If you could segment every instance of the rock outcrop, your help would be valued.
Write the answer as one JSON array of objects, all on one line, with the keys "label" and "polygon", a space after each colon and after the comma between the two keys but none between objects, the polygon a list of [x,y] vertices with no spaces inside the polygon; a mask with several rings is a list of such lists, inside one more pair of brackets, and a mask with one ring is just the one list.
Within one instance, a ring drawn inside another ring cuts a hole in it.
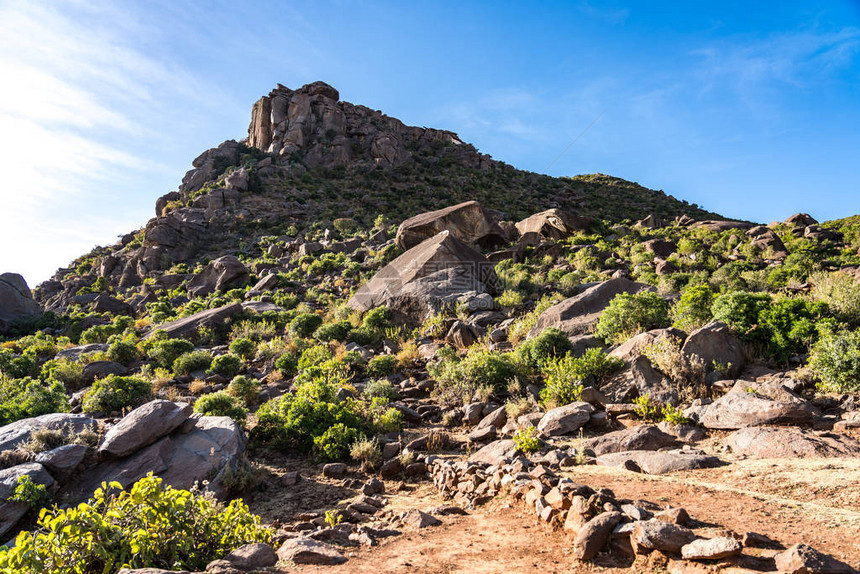
[{"label": "rock outcrop", "polygon": [[529,233],[536,233],[546,239],[557,240],[566,238],[578,231],[585,230],[593,223],[593,219],[588,217],[582,217],[554,208],[533,215],[517,223],[516,228],[522,237]]},{"label": "rock outcrop", "polygon": [[396,243],[401,249],[408,250],[444,231],[448,231],[454,237],[468,244],[488,249],[505,243],[505,233],[487,211],[474,200],[431,212],[422,213],[403,222],[397,230]]},{"label": "rock outcrop", "polygon": [[42,307],[33,299],[30,289],[22,276],[14,273],[2,273],[0,277],[0,334],[7,332],[10,327],[17,322],[36,318],[42,314]]}]

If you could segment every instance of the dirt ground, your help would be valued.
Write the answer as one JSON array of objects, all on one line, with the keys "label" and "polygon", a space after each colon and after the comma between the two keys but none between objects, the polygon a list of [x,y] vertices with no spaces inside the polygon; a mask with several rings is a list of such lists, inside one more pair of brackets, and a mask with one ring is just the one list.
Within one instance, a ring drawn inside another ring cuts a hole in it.
[{"label": "dirt ground", "polygon": [[[662,477],[648,476],[605,467],[591,466],[577,467],[567,474],[575,481],[595,487],[611,488],[618,497],[649,500],[660,504],[685,507],[701,527],[717,532],[724,528],[740,534],[751,531],[763,534],[788,546],[801,541],[860,568],[860,461],[852,459],[812,460],[791,460],[739,461],[722,468],[684,472]],[[383,540],[378,548],[353,550],[347,563],[337,567],[294,566],[294,571],[379,572],[405,573],[578,572],[630,572],[631,563],[609,555],[600,555],[592,564],[579,564],[570,554],[570,536],[541,524],[521,506],[501,498],[462,517],[442,517],[444,525],[419,531],[406,531],[402,536]],[[413,507],[425,509],[442,502],[427,483],[411,491],[390,496],[390,510]],[[773,550],[748,549],[737,565],[766,570],[772,567]],[[634,569],[642,571],[653,569],[637,563]]]}]

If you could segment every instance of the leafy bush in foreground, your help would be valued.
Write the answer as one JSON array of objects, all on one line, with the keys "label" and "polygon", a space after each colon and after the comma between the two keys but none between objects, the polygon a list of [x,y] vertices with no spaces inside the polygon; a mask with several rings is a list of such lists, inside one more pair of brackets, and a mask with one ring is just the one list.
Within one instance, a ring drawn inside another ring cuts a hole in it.
[{"label": "leafy bush in foreground", "polygon": [[819,387],[824,390],[838,392],[860,392],[860,331],[841,331],[843,332],[825,334],[814,347],[809,362],[809,366],[820,379]]},{"label": "leafy bush in foreground", "polygon": [[113,375],[109,376],[96,381],[84,397],[82,404],[83,411],[89,413],[108,413],[126,408],[134,408],[146,401],[152,395],[152,386],[147,380],[131,376],[124,377]]},{"label": "leafy bush in foreground", "polygon": [[0,571],[21,574],[87,574],[97,572],[115,572],[123,567],[203,570],[210,561],[221,557],[246,543],[271,542],[272,531],[260,525],[260,518],[252,514],[241,500],[235,500],[224,506],[207,497],[187,491],[162,486],[162,480],[150,474],[136,483],[129,491],[122,489],[120,483],[103,484],[89,501],[72,508],[41,512],[35,532],[20,532],[13,548],[0,550]]},{"label": "leafy bush in foreground", "polygon": [[643,292],[638,294],[622,293],[616,295],[602,313],[598,322],[596,332],[597,336],[610,344],[623,342],[627,338],[640,332],[669,326],[668,305],[664,299],[654,292]]}]

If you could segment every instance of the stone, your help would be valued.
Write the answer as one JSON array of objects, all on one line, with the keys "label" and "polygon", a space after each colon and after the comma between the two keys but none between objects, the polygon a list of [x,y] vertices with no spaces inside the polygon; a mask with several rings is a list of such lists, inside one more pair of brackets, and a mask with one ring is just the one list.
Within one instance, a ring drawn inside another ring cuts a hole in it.
[{"label": "stone", "polygon": [[723,220],[706,220],[702,221],[697,221],[690,226],[693,228],[703,228],[712,231],[720,232],[733,229],[743,230],[747,230],[753,227],[752,224],[744,222]]},{"label": "stone", "polygon": [[278,550],[277,555],[280,560],[297,564],[328,565],[335,565],[345,563],[347,560],[335,547],[329,544],[308,538],[293,538],[285,541]]},{"label": "stone", "polygon": [[630,428],[612,432],[583,441],[582,448],[592,450],[596,456],[612,453],[639,450],[654,451],[677,444],[674,437],[664,432],[653,425],[639,425]]},{"label": "stone", "polygon": [[653,239],[643,242],[642,244],[645,250],[661,258],[667,258],[677,251],[677,247],[673,242],[662,239]]},{"label": "stone", "polygon": [[184,318],[179,319],[159,325],[149,331],[143,338],[151,336],[156,330],[162,330],[166,332],[169,338],[179,338],[194,332],[201,328],[213,329],[223,324],[234,315],[243,311],[242,303],[234,303],[213,309],[209,309],[196,313]]},{"label": "stone", "polygon": [[54,479],[41,464],[32,462],[23,464],[0,470],[0,537],[4,537],[30,509],[26,503],[16,502],[11,502],[7,500],[14,492],[20,477],[29,476],[33,483],[44,485],[49,488],[54,485]]},{"label": "stone", "polygon": [[734,454],[756,459],[771,458],[817,458],[840,457],[860,457],[860,442],[850,437],[831,433],[818,433],[808,430],[791,427],[748,427],[736,431],[727,437],[724,443]]},{"label": "stone", "polygon": [[104,378],[111,374],[121,376],[127,375],[128,370],[122,364],[112,361],[94,361],[85,365],[83,370],[82,377],[83,381],[90,384],[96,380]]},{"label": "stone", "polygon": [[222,292],[230,288],[240,286],[249,280],[249,272],[245,265],[235,257],[230,255],[220,257],[212,261],[188,283],[188,294],[191,298],[208,295],[215,292]]},{"label": "stone", "polygon": [[[756,392],[750,392],[738,388],[745,385],[746,381],[739,381],[735,388],[712,403],[705,412],[700,421],[706,429],[734,430],[746,427],[779,424],[799,425],[812,423],[815,415],[815,410],[806,402],[787,391],[782,400],[773,400]],[[749,385],[747,389],[757,391],[756,387]]]},{"label": "stone", "polygon": [[109,345],[105,344],[94,343],[94,344],[83,345],[60,350],[54,358],[58,360],[77,361],[86,354],[100,352],[105,352],[109,349]]},{"label": "stone", "polygon": [[14,273],[2,273],[0,277],[0,334],[8,332],[9,328],[17,322],[34,319],[42,315],[43,311],[41,306],[34,300],[28,285],[21,275]]},{"label": "stone", "polygon": [[593,222],[592,218],[579,216],[554,208],[533,215],[517,223],[516,228],[521,236],[531,233],[535,233],[546,239],[555,240],[565,239],[578,231],[587,229]]},{"label": "stone", "polygon": [[134,310],[131,305],[112,296],[105,292],[100,292],[95,298],[90,307],[91,311],[97,313],[109,313],[113,315],[123,315],[134,316]]},{"label": "stone", "polygon": [[805,544],[797,544],[778,554],[774,558],[777,569],[782,573],[791,574],[857,574],[858,570],[845,563],[840,561]]},{"label": "stone", "polygon": [[122,457],[131,454],[170,433],[181,425],[191,416],[192,406],[187,403],[177,403],[165,400],[153,400],[133,410],[108,430],[99,448],[99,453],[118,457]]},{"label": "stone", "polygon": [[393,478],[400,474],[404,470],[399,458],[393,458],[385,462],[380,468],[380,476],[385,480]]},{"label": "stone", "polygon": [[630,470],[637,470],[648,474],[659,475],[680,470],[689,470],[703,468],[715,468],[724,464],[719,458],[709,455],[679,451],[630,451],[624,452],[607,454],[597,457],[597,464],[607,466],[626,468]]},{"label": "stone", "polygon": [[693,541],[696,537],[695,533],[689,529],[654,519],[635,523],[631,538],[635,549],[656,550],[672,553],[679,553],[682,547]]},{"label": "stone", "polygon": [[637,293],[647,290],[654,291],[653,287],[624,278],[616,278],[596,284],[579,294],[565,300],[549,308],[540,315],[534,327],[528,337],[535,337],[548,327],[557,327],[570,337],[590,334],[590,332],[597,322],[601,313],[615,296],[621,293]]},{"label": "stone", "polygon": [[689,526],[691,521],[690,517],[686,509],[679,507],[670,507],[658,512],[654,516],[655,519],[682,526]]},{"label": "stone", "polygon": [[690,560],[716,560],[738,555],[743,551],[743,545],[735,539],[730,537],[718,537],[710,539],[697,539],[685,545],[681,548],[681,554],[683,559]]},{"label": "stone", "polygon": [[796,213],[791,216],[784,221],[785,224],[790,225],[794,227],[801,227],[805,228],[811,225],[815,225],[819,223],[817,220],[810,215],[806,213]]},{"label": "stone", "polygon": [[329,478],[343,478],[346,474],[348,468],[346,464],[342,463],[327,463],[323,468],[323,475]]},{"label": "stone", "polygon": [[770,250],[774,259],[782,259],[788,256],[786,247],[777,234],[772,230],[765,226],[757,226],[747,231],[747,235],[751,238],[751,245],[760,251]]},{"label": "stone", "polygon": [[82,462],[88,451],[88,447],[80,444],[72,444],[62,446],[37,454],[34,461],[40,464],[53,473],[62,474],[70,472],[76,468]]},{"label": "stone", "polygon": [[429,514],[417,509],[411,509],[404,513],[400,520],[405,525],[417,529],[441,525],[441,521]]},{"label": "stone", "polygon": [[472,454],[469,458],[469,462],[483,463],[489,465],[499,466],[503,463],[504,459],[513,457],[517,447],[515,441],[507,438],[502,440],[497,440],[486,445]]},{"label": "stone", "polygon": [[586,561],[591,559],[599,553],[606,545],[613,530],[618,523],[623,519],[624,515],[618,512],[604,512],[596,516],[584,524],[579,530],[573,543],[573,554],[575,558],[582,561]]},{"label": "stone", "polygon": [[53,413],[16,421],[0,428],[0,451],[10,450],[25,442],[29,441],[33,432],[40,429],[54,430],[67,429],[74,434],[80,434],[84,429],[96,427],[97,422],[92,418],[81,414]]},{"label": "stone", "polygon": [[276,565],[278,559],[278,555],[272,547],[267,544],[261,543],[254,543],[252,544],[246,544],[234,550],[224,557],[224,560],[228,562],[235,568],[248,571],[266,568]]},{"label": "stone", "polygon": [[468,244],[485,248],[491,248],[507,243],[504,232],[486,210],[475,201],[469,201],[435,211],[423,213],[406,220],[398,227],[395,243],[402,249],[407,250],[434,236],[443,231],[447,231],[454,237]]},{"label": "stone", "polygon": [[457,320],[451,326],[445,338],[446,342],[453,347],[461,350],[466,349],[478,341],[478,333],[476,329],[469,325],[461,321]]},{"label": "stone", "polygon": [[370,480],[363,485],[361,491],[364,495],[368,496],[372,496],[378,494],[383,494],[385,491],[385,486],[383,482],[375,478],[371,478]]},{"label": "stone", "polygon": [[442,232],[405,252],[383,268],[354,294],[347,304],[351,307],[362,312],[383,305],[392,310],[396,323],[418,324],[427,317],[442,310],[446,306],[481,293],[493,294],[496,280],[493,264],[467,244],[453,236],[447,230]]},{"label": "stone", "polygon": [[571,433],[578,430],[589,421],[591,413],[594,413],[594,407],[585,402],[576,402],[556,408],[547,411],[541,419],[537,426],[538,431],[543,434],[550,436],[559,436]]},{"label": "stone", "polygon": [[730,379],[738,376],[745,364],[745,356],[742,344],[724,323],[717,321],[713,321],[692,332],[683,344],[681,351],[687,358],[698,357],[707,368],[716,363],[726,365],[727,369],[723,374]]},{"label": "stone", "polygon": [[507,421],[507,417],[506,408],[503,406],[493,410],[482,419],[478,424],[476,428],[481,429],[489,427],[494,427],[497,429],[504,427]]}]

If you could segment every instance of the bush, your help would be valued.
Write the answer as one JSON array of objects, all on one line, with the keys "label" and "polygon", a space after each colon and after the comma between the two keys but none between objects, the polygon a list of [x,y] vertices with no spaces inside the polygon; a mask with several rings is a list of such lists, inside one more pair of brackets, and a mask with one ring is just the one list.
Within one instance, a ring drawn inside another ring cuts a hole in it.
[{"label": "bush", "polygon": [[260,390],[260,383],[256,378],[239,375],[232,379],[227,388],[227,393],[241,400],[248,405],[255,405],[258,401]]},{"label": "bush", "polygon": [[169,339],[159,340],[153,343],[147,350],[147,356],[155,362],[157,366],[167,369],[171,369],[177,358],[184,354],[194,350],[194,346],[189,340],[179,339]]},{"label": "bush", "polygon": [[381,452],[379,442],[374,439],[362,438],[353,443],[350,447],[349,453],[351,458],[356,461],[361,463],[363,470],[373,469],[381,459]]},{"label": "bush", "polygon": [[40,377],[43,380],[58,381],[64,384],[68,388],[76,388],[82,383],[84,366],[82,363],[60,359],[54,359],[46,362],[42,367]]},{"label": "bush", "polygon": [[177,358],[173,364],[173,372],[175,376],[187,375],[195,371],[204,371],[209,368],[213,360],[212,354],[207,351],[194,351],[184,354]]},{"label": "bush", "polygon": [[517,446],[517,449],[524,454],[529,454],[537,452],[540,450],[540,441],[537,435],[537,430],[535,426],[531,426],[517,431],[513,434],[513,439]]},{"label": "bush", "polygon": [[550,327],[543,330],[537,337],[527,340],[518,347],[516,352],[521,361],[526,365],[534,369],[543,361],[552,358],[560,357],[572,350],[572,346],[566,334],[559,329],[554,327]]},{"label": "bush", "polygon": [[615,296],[601,315],[597,325],[596,335],[608,343],[620,343],[635,334],[653,329],[662,328],[669,326],[668,305],[665,300],[655,293],[651,292],[645,292],[636,294],[622,293]]},{"label": "bush", "polygon": [[116,341],[110,345],[107,353],[109,359],[124,365],[127,365],[136,360],[140,357],[140,353],[137,347],[132,342],[122,341]]},{"label": "bush", "polygon": [[218,374],[230,380],[234,377],[244,368],[244,363],[240,357],[233,354],[230,353],[218,356],[213,359],[210,368],[205,372],[209,375]]},{"label": "bush", "polygon": [[392,355],[381,355],[372,358],[368,363],[367,368],[368,375],[372,377],[383,377],[394,373],[397,371],[399,362],[396,356]]},{"label": "bush", "polygon": [[314,450],[320,460],[325,461],[335,461],[346,457],[350,452],[351,446],[361,438],[361,433],[355,428],[346,426],[344,423],[336,423],[324,431],[323,434],[314,438]]},{"label": "bush", "polygon": [[436,395],[443,400],[460,400],[471,397],[479,387],[485,387],[494,392],[500,392],[506,389],[508,382],[522,376],[524,369],[513,353],[501,353],[489,351],[474,345],[467,356],[460,361],[452,351],[453,357],[441,352],[442,359],[428,365],[428,373],[438,381]]},{"label": "bush", "polygon": [[770,295],[762,293],[754,293],[742,291],[720,294],[715,300],[712,306],[712,312],[715,319],[721,321],[742,338],[749,342],[766,342],[769,335],[759,328],[759,314],[768,307],[771,301]]},{"label": "bush", "polygon": [[860,393],[860,331],[842,331],[837,333],[827,333],[814,345],[809,362],[809,366],[815,375],[820,379],[819,386],[822,390],[843,393]]},{"label": "bush", "polygon": [[6,378],[14,379],[37,376],[39,372],[38,363],[34,356],[27,354],[18,356],[9,349],[0,349],[0,375]]},{"label": "bush", "polygon": [[694,330],[708,323],[712,317],[711,309],[714,298],[714,291],[708,285],[691,285],[683,289],[680,299],[672,309],[672,316],[674,326],[687,332]]},{"label": "bush", "polygon": [[238,338],[231,342],[229,346],[229,351],[234,354],[246,360],[253,359],[256,353],[256,344],[250,339],[242,337],[243,338]]},{"label": "bush", "polygon": [[289,328],[289,332],[294,336],[303,338],[310,337],[314,332],[323,322],[322,318],[318,315],[311,313],[304,313],[295,317],[291,322]]},{"label": "bush", "polygon": [[[404,424],[403,412],[394,407],[383,408],[378,407],[372,410],[372,425],[376,432],[383,434],[402,431]],[[380,399],[374,399],[374,404]]]},{"label": "bush", "polygon": [[285,378],[293,376],[297,371],[297,358],[291,353],[288,352],[281,355],[275,362],[275,367]]},{"label": "bush", "polygon": [[224,391],[218,391],[210,394],[203,395],[196,400],[194,406],[194,411],[205,416],[227,416],[241,424],[244,424],[248,411],[243,405],[240,400]]},{"label": "bush", "polygon": [[810,302],[802,299],[792,298],[784,298],[773,301],[771,305],[760,313],[758,321],[769,337],[767,353],[778,361],[783,362],[787,361],[791,355],[804,352],[818,339],[819,329],[828,326],[833,326],[833,320],[826,317],[829,311],[825,304],[818,302]]},{"label": "bush", "polygon": [[313,332],[313,337],[316,339],[323,342],[336,341],[342,341],[346,339],[352,327],[348,321],[341,321],[336,323],[323,324]]},{"label": "bush", "polygon": [[40,514],[36,531],[19,533],[13,548],[0,549],[0,571],[24,574],[86,574],[94,572],[114,572],[126,565],[131,568],[162,567],[202,571],[210,561],[217,559],[245,544],[257,542],[271,542],[272,532],[261,526],[259,517],[252,515],[241,500],[235,500],[224,506],[203,495],[162,486],[162,480],[150,474],[134,484],[130,491],[123,490],[118,483],[103,484],[88,502],[66,509],[56,509]]},{"label": "bush", "polygon": [[813,285],[811,293],[813,298],[827,304],[836,314],[842,320],[854,325],[860,324],[860,283],[856,282],[852,276],[841,272],[827,274],[820,272],[813,275],[810,279]]},{"label": "bush", "polygon": [[514,309],[518,309],[523,306],[525,299],[522,293],[519,291],[511,289],[506,289],[501,295],[497,297],[496,302],[500,307]]},{"label": "bush", "polygon": [[59,382],[46,383],[26,377],[21,379],[5,379],[0,386],[0,426],[22,419],[57,412],[65,412],[69,410],[68,398],[65,393],[65,387]]},{"label": "bush", "polygon": [[146,402],[152,395],[152,388],[149,382],[138,377],[129,376],[125,377],[110,375],[102,379],[96,381],[85,395],[82,404],[83,411],[89,413],[109,413],[127,408],[134,408]]},{"label": "bush", "polygon": [[559,359],[551,359],[544,361],[541,365],[541,370],[546,380],[546,387],[540,391],[541,402],[546,408],[561,406],[580,400],[584,381],[588,381],[598,385],[604,381],[607,377],[622,367],[624,363],[619,359],[612,357],[596,347],[588,350],[582,357],[574,357],[570,353]]},{"label": "bush", "polygon": [[385,307],[377,307],[367,312],[364,317],[362,322],[363,326],[369,329],[377,331],[383,330],[387,327],[393,326],[392,321],[392,314],[390,310]]},{"label": "bush", "polygon": [[398,399],[398,394],[389,380],[381,379],[377,379],[369,382],[366,386],[363,393],[364,398],[370,400],[377,398],[383,399],[388,402]]}]

